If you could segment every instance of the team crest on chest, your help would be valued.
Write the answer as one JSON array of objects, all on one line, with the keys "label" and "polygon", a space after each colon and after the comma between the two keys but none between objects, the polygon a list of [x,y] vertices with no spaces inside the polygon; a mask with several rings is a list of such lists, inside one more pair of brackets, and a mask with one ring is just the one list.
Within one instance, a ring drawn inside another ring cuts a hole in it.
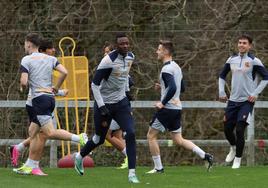
[{"label": "team crest on chest", "polygon": [[249,68],[250,66],[250,62],[245,62],[245,67]]}]

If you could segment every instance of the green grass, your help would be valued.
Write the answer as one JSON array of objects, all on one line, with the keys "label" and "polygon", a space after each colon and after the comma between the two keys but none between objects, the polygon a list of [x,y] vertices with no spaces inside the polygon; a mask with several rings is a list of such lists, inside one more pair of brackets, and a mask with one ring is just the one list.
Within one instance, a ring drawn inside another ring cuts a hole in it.
[{"label": "green grass", "polygon": [[67,188],[126,188],[139,187],[150,188],[204,188],[268,188],[268,167],[243,167],[237,170],[232,170],[231,167],[214,167],[210,173],[207,173],[205,167],[195,166],[180,166],[178,167],[165,167],[165,174],[154,174],[148,175],[144,173],[151,169],[147,167],[138,167],[137,174],[141,183],[133,185],[128,183],[127,175],[128,171],[126,170],[118,170],[112,167],[97,167],[89,169],[86,169],[84,176],[78,176],[73,169],[45,169],[43,170],[50,175],[46,177],[28,176],[18,175],[12,172],[12,169],[8,168],[0,168],[0,187],[3,188],[56,188],[60,187]]}]

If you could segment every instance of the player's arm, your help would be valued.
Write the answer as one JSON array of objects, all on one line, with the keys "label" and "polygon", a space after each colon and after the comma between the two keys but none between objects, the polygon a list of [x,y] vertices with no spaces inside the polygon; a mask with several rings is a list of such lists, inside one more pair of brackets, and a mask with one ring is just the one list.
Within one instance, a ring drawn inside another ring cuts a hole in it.
[{"label": "player's arm", "polygon": [[[156,91],[160,91],[161,90],[161,86],[160,83],[156,82],[155,81],[154,88]],[[185,91],[185,82],[182,78],[181,83],[181,93],[184,93]]]},{"label": "player's arm", "polygon": [[57,62],[54,68],[56,70],[60,73],[60,75],[55,86],[53,88],[55,92],[56,94],[63,83],[66,78],[68,74],[68,72],[66,68],[64,66]]},{"label": "player's arm", "polygon": [[254,59],[253,72],[257,72],[258,74],[262,76],[262,80],[261,81],[258,85],[257,87],[252,94],[248,97],[248,101],[253,102],[255,102],[258,96],[263,90],[267,85],[268,83],[268,72],[266,68],[264,66],[259,59],[256,58]]},{"label": "player's arm", "polygon": [[106,68],[102,69],[98,69],[95,74],[92,82],[91,85],[92,90],[94,98],[97,103],[98,107],[101,108],[103,106],[105,106],[103,99],[100,92],[100,85],[103,79],[108,80],[109,77],[112,71],[112,68]]},{"label": "player's arm", "polygon": [[183,79],[181,81],[181,92],[180,90],[181,93],[185,92],[185,83]]},{"label": "player's arm", "polygon": [[27,62],[27,60],[26,62],[24,58],[23,58],[21,63],[20,70],[21,74],[20,81],[20,91],[23,91],[23,88],[26,88],[28,84],[28,78],[29,68]]},{"label": "player's arm", "polygon": [[130,89],[133,85],[134,87],[134,82],[132,77],[129,75],[128,74],[128,78],[125,89],[126,91],[125,90],[126,96],[127,97],[129,101],[133,101],[134,99],[130,92]]},{"label": "player's arm", "polygon": [[135,84],[133,79],[129,74],[128,76],[128,87],[129,89],[134,86],[134,85]]},{"label": "player's arm", "polygon": [[20,81],[20,85],[24,87],[26,87],[28,83],[28,73],[22,72],[24,73],[21,73]]},{"label": "player's arm", "polygon": [[226,77],[227,75],[230,71],[230,65],[228,61],[230,59],[228,59],[223,68],[219,76],[218,85],[219,83],[219,98],[220,102],[226,102],[228,100],[225,90]]},{"label": "player's arm", "polygon": [[94,98],[98,106],[101,111],[102,115],[106,115],[109,114],[108,110],[105,106],[103,99],[100,92],[100,85],[103,79],[104,80],[108,80],[110,75],[112,71],[111,59],[110,59],[109,55],[103,58],[97,69],[92,82],[91,84],[91,88],[93,93]]},{"label": "player's arm", "polygon": [[167,102],[168,104],[168,101],[172,99],[172,98],[175,94],[177,89],[175,82],[174,77],[173,75],[165,72],[162,73],[162,78],[164,82],[166,89],[167,87],[167,92],[162,101],[161,100],[161,104],[159,103],[156,104],[156,107],[161,109],[161,107],[162,109]]}]

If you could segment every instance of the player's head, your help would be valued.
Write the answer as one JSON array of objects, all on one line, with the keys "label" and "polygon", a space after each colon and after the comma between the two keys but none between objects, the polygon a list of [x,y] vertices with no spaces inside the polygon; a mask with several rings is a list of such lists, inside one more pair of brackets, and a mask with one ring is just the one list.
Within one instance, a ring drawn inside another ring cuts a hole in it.
[{"label": "player's head", "polygon": [[251,50],[253,40],[252,37],[247,34],[242,34],[242,35],[238,37],[238,49],[239,53],[243,53],[242,54],[249,52],[250,48]]},{"label": "player's head", "polygon": [[51,56],[55,56],[55,49],[53,45],[53,42],[51,40],[47,39],[43,39],[41,42],[40,46],[39,47],[39,52],[44,53]]},{"label": "player's head", "polygon": [[167,57],[172,57],[173,51],[174,53],[173,43],[171,41],[167,40],[160,40],[159,43],[158,48],[156,52],[158,56],[159,61],[160,60],[164,60]]},{"label": "player's head", "polygon": [[38,50],[39,47],[41,42],[41,37],[36,33],[29,33],[25,38],[24,49],[25,47],[25,52],[28,54],[32,53],[33,50]]},{"label": "player's head", "polygon": [[126,34],[124,33],[120,33],[116,34],[116,39],[115,44],[118,51],[118,52],[124,56],[126,56],[129,50],[129,40]]},{"label": "player's head", "polygon": [[106,41],[103,47],[103,49],[104,57],[106,55],[114,49],[114,48],[112,44],[110,42]]}]

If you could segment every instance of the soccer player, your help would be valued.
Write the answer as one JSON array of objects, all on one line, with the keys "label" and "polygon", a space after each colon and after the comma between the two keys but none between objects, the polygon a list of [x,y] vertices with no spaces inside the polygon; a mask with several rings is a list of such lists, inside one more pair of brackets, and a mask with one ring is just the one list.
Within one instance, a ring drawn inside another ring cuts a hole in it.
[{"label": "soccer player", "polygon": [[[31,33],[26,36],[24,45],[25,51],[28,55],[23,58],[21,62],[21,73],[20,84],[22,88],[28,85],[31,91],[31,95],[33,110],[33,119],[31,123],[29,128],[30,144],[29,156],[25,164],[21,167],[17,169],[13,169],[14,172],[21,174],[32,174],[34,169],[38,168],[39,160],[35,154],[34,156],[34,151],[37,151],[39,147],[38,142],[38,134],[41,130],[45,134],[48,139],[55,139],[73,141],[84,145],[87,140],[87,136],[83,133],[79,135],[72,134],[65,130],[59,129],[55,129],[52,120],[52,115],[54,108],[55,104],[54,93],[57,93],[60,87],[65,79],[67,75],[67,71],[64,66],[59,63],[56,58],[39,52],[38,49],[40,45],[41,39],[39,35],[35,33]],[[56,85],[52,88],[52,74],[54,69],[58,71],[60,75]]]},{"label": "soccer player", "polygon": [[95,148],[104,143],[107,132],[112,119],[114,119],[125,133],[126,146],[126,150],[128,158],[128,163],[129,173],[128,178],[130,183],[139,183],[135,172],[136,164],[136,145],[133,116],[132,118],[130,105],[125,93],[125,89],[128,79],[128,75],[131,65],[134,60],[134,54],[129,51],[129,39],[124,33],[116,34],[116,49],[104,57],[98,67],[93,79],[91,86],[95,100],[94,109],[94,113],[95,133],[91,139],[86,144],[79,153],[76,153],[75,158],[75,169],[80,175],[84,174],[82,159]]},{"label": "soccer player", "polygon": [[[253,39],[248,34],[242,34],[238,39],[237,47],[239,53],[228,58],[225,64],[223,69],[220,74],[219,79],[219,100],[222,102],[227,102],[227,106],[225,110],[224,121],[224,130],[225,136],[228,141],[230,145],[230,151],[226,157],[225,161],[229,163],[233,161],[232,169],[236,169],[240,168],[242,155],[244,147],[245,142],[244,133],[246,128],[249,123],[254,104],[258,96],[266,86],[268,82],[268,73],[261,61],[259,59],[249,52],[252,47],[252,43]],[[225,81],[227,74],[231,71],[232,74],[231,89],[230,97],[228,98],[225,92]],[[260,75],[263,79],[259,82],[259,77]],[[236,129],[235,134],[234,133],[235,127]]]},{"label": "soccer player", "polygon": [[106,41],[103,47],[103,49],[104,57],[110,53],[110,52],[114,50],[114,48],[113,44],[109,43],[111,42]]},{"label": "soccer player", "polygon": [[[113,146],[125,156],[124,160],[120,167],[117,168],[120,169],[126,169],[128,166],[128,160],[126,150],[126,146],[125,141],[123,137],[123,133],[120,127],[117,122],[113,119],[112,119],[111,123],[106,135],[106,140],[110,142]],[[126,86],[126,95],[129,101],[133,100],[133,98],[130,94],[130,88],[135,84],[130,76],[128,76],[128,83]],[[130,103],[129,104],[130,106]],[[132,115],[132,112],[131,113]]]},{"label": "soccer player", "polygon": [[[24,151],[26,147],[29,147],[30,143],[30,137],[18,144],[10,147],[10,151],[11,163],[13,166],[17,166],[20,154],[20,153]],[[53,56],[55,55],[55,49],[53,46],[53,42],[47,39],[43,39],[39,48],[39,52],[44,53],[48,55]],[[39,155],[35,158],[37,158],[41,159],[43,151],[44,146],[47,139],[46,135],[41,132],[39,133],[38,134],[38,142],[40,142],[36,145],[39,145],[38,151],[32,152],[36,155]],[[32,104],[31,94],[31,90],[29,90],[29,91],[26,103],[26,108],[28,115],[30,123],[31,122],[33,121],[34,115]],[[39,168],[35,168],[32,172],[33,175],[46,175],[46,174],[42,172],[42,170],[38,167]],[[57,94],[55,95],[62,96],[66,96],[68,92],[67,88],[62,90],[59,90]],[[56,121],[53,121],[54,125],[54,127],[58,127],[55,125]],[[51,117],[54,118],[54,117],[55,116]]]},{"label": "soccer player", "polygon": [[39,52],[44,53],[50,56],[55,56],[55,53],[56,51],[53,45],[53,42],[51,40],[47,39],[43,39],[42,38],[41,43],[39,47]]},{"label": "soccer player", "polygon": [[[106,140],[119,151],[125,156],[124,161],[118,169],[124,169],[128,167],[128,160],[126,150],[125,142],[122,135],[123,135],[123,133],[118,124],[115,120],[112,120],[109,128],[106,135]],[[107,54],[114,50],[114,48],[112,44],[106,41],[104,46],[103,48],[104,56],[109,55]],[[126,85],[126,95],[128,98],[130,102],[131,99],[131,95],[129,94],[129,90],[133,83],[132,79],[129,76],[129,84]]]},{"label": "soccer player", "polygon": [[208,170],[210,169],[213,163],[213,156],[205,152],[189,140],[184,139],[181,134],[181,112],[182,108],[180,98],[181,88],[183,88],[182,83],[182,72],[180,68],[172,58],[173,51],[174,51],[172,42],[167,40],[161,40],[159,43],[157,51],[156,51],[158,60],[160,60],[163,64],[163,66],[160,75],[160,85],[156,84],[156,88],[161,88],[161,101],[156,102],[155,106],[157,110],[151,122],[147,135],[150,150],[154,164],[154,167],[151,171],[147,172],[148,174],[159,173],[163,173],[164,169],[161,161],[160,152],[159,146],[157,141],[157,137],[160,132],[164,132],[166,130],[170,132],[174,143],[192,151],[200,157],[208,162]]}]

